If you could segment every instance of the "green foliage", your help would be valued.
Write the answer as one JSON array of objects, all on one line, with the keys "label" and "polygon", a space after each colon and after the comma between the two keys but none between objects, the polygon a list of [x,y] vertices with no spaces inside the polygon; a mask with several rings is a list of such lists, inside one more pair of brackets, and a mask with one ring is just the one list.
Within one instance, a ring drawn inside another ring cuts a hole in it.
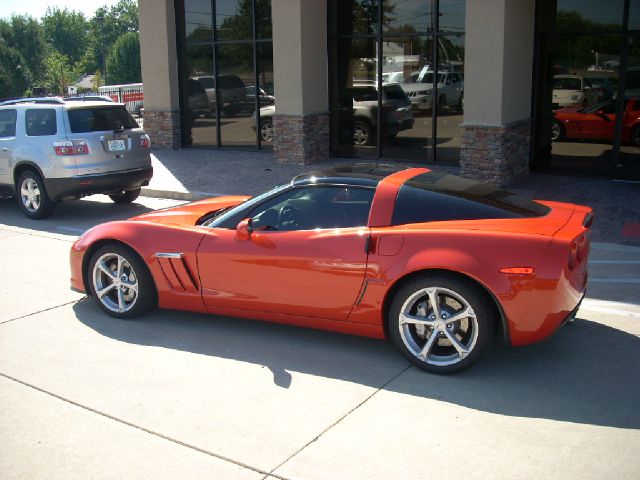
[{"label": "green foliage", "polygon": [[139,41],[139,36],[137,32],[129,32],[120,36],[116,41],[109,52],[107,59],[107,70],[109,74],[109,82],[112,84],[135,83],[141,82],[140,48]]},{"label": "green foliage", "polygon": [[69,62],[69,59],[64,55],[56,51],[52,51],[44,60],[43,65],[43,74],[40,80],[40,85],[46,88],[52,94],[60,94],[65,93],[67,86],[71,85],[78,76],[78,72],[73,69]]},{"label": "green foliage", "polygon": [[0,37],[0,97],[5,98],[22,96],[29,88],[31,75],[29,69],[23,56],[17,49],[7,46],[4,41]]},{"label": "green foliage", "polygon": [[46,38],[50,46],[59,53],[66,56],[71,63],[75,64],[81,60],[87,45],[88,31],[88,23],[83,13],[55,7],[48,7],[45,15],[42,19],[43,26]]},{"label": "green foliage", "polygon": [[[42,64],[42,60],[46,53],[47,49],[43,28],[37,20],[29,16],[24,16],[14,15],[8,21],[0,20],[0,42],[4,41],[5,46],[15,49],[20,53],[22,57],[20,65],[27,65],[29,70],[35,74],[41,69]],[[7,69],[12,64],[4,63]]]}]

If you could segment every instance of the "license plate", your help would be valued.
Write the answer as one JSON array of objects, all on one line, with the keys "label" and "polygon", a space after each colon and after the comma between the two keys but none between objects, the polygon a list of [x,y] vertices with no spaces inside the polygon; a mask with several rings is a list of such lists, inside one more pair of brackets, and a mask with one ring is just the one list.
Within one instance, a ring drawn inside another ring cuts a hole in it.
[{"label": "license plate", "polygon": [[125,149],[125,144],[124,140],[108,140],[108,147],[109,151],[124,151]]}]

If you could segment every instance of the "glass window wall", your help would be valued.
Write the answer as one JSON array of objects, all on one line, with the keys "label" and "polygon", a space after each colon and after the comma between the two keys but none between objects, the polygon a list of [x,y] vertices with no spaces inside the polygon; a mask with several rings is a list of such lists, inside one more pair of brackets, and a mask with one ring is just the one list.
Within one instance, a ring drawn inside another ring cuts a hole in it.
[{"label": "glass window wall", "polygon": [[[446,144],[443,157],[458,160],[460,131],[459,125],[462,121],[464,53],[464,0],[355,0],[349,1],[329,0],[329,13],[331,120],[331,142],[332,152],[339,155],[372,158],[386,157],[424,161],[435,160],[434,134]],[[435,29],[437,18],[446,18],[439,29]],[[438,44],[436,60],[433,47]],[[442,134],[437,133],[439,127],[443,128]]]},{"label": "glass window wall", "polygon": [[182,126],[183,145],[204,146],[262,147],[270,144],[271,139],[263,142],[255,125],[262,125],[260,117],[265,107],[274,104],[271,30],[271,0],[177,0],[179,40]]}]

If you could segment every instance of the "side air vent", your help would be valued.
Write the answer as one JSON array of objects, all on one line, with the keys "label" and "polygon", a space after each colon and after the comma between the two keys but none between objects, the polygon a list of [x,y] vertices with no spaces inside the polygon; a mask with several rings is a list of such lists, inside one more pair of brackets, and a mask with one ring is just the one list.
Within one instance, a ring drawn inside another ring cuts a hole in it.
[{"label": "side air vent", "polygon": [[183,257],[182,253],[167,252],[155,253],[163,273],[167,281],[173,290],[193,293],[197,292],[197,287],[193,277],[188,269]]}]

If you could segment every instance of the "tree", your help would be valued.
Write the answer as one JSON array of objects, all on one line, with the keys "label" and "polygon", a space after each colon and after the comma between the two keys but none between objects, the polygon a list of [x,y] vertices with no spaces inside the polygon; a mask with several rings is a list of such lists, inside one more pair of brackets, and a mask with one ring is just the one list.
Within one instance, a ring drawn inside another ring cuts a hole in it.
[{"label": "tree", "polygon": [[24,95],[30,85],[31,75],[29,69],[23,56],[17,49],[7,46],[1,37],[0,40],[0,97],[18,97]]},{"label": "tree", "polygon": [[91,83],[93,91],[97,92],[100,86],[104,84],[100,70],[96,70],[96,71],[92,80],[91,79]]},{"label": "tree", "polygon": [[46,87],[49,92],[56,94],[61,94],[65,93],[67,87],[72,84],[74,79],[78,77],[78,72],[73,69],[69,63],[69,59],[64,55],[54,50],[44,59],[44,72],[41,80],[42,86]]},{"label": "tree", "polygon": [[[22,69],[26,65],[28,69],[33,75],[37,75],[41,71],[42,65],[42,61],[47,51],[47,47],[44,35],[44,30],[37,20],[29,16],[23,16],[13,15],[9,21],[0,20],[0,41],[4,41],[5,46],[17,50],[21,55],[20,65]],[[11,64],[7,63],[3,63],[8,68]]]},{"label": "tree", "polygon": [[94,71],[99,68],[103,69],[105,81],[112,83],[109,70],[104,71],[106,64],[107,56],[117,39],[125,33],[138,31],[138,9],[137,2],[133,0],[121,0],[116,4],[109,8],[105,6],[97,9],[94,15],[89,22],[89,39],[87,51],[84,61],[88,71]]},{"label": "tree", "polygon": [[48,7],[45,15],[42,19],[43,26],[46,38],[50,45],[61,54],[65,55],[72,64],[78,63],[82,58],[87,47],[88,31],[88,23],[83,13],[55,7]]},{"label": "tree", "polygon": [[141,82],[141,72],[140,53],[139,36],[137,32],[128,32],[119,37],[112,47],[107,58],[107,69],[109,76],[109,84],[135,83]]}]

